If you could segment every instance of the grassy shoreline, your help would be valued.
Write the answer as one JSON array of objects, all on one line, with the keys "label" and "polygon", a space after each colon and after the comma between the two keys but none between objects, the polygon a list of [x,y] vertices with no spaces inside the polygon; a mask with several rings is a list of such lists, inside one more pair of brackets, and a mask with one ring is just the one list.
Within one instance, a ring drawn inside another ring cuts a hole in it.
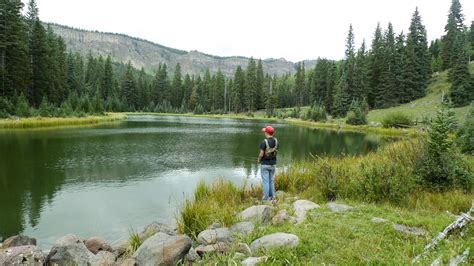
[{"label": "grassy shoreline", "polygon": [[[361,156],[348,156],[340,158],[320,158],[306,161],[296,162],[289,168],[278,174],[275,180],[276,189],[285,193],[279,197],[280,203],[274,213],[284,209],[293,215],[292,203],[297,199],[311,200],[323,207],[311,211],[303,224],[295,225],[291,223],[257,225],[257,229],[248,236],[235,240],[249,244],[256,239],[271,233],[282,232],[296,234],[302,241],[295,249],[281,248],[257,252],[252,256],[268,256],[266,263],[273,264],[315,265],[320,264],[387,264],[402,265],[411,264],[414,257],[422,252],[425,245],[448,225],[456,219],[455,215],[470,209],[474,195],[459,188],[455,188],[441,192],[425,186],[416,173],[421,141],[415,137],[388,145],[377,151]],[[251,206],[260,204],[261,190],[260,186],[236,186],[230,181],[220,180],[212,184],[200,183],[196,188],[193,199],[189,199],[184,202],[177,218],[179,231],[193,237],[213,223],[218,223],[227,227],[240,221],[238,213]],[[455,233],[420,261],[421,265],[428,265],[439,257],[446,263],[469,247],[474,248],[474,228],[470,225],[463,234]],[[224,264],[236,262],[236,258],[231,254],[213,254],[204,258],[203,264]],[[417,236],[401,233],[394,229],[395,224],[420,228],[426,231],[426,236]],[[335,213],[326,208],[326,203],[331,200],[350,205],[354,209],[348,212]],[[471,165],[470,172],[474,174],[474,158],[467,156],[466,161]],[[376,223],[371,221],[375,217],[386,219],[386,222]],[[474,256],[470,255],[467,262],[474,263]]]},{"label": "grassy shoreline", "polygon": [[90,125],[118,121],[126,119],[127,115],[120,113],[107,113],[106,115],[102,116],[71,117],[36,117],[16,119],[0,119],[0,130],[19,129],[47,128],[52,127],[72,126],[83,125]]},{"label": "grassy shoreline", "polygon": [[282,119],[273,117],[269,118],[258,114],[252,117],[244,114],[199,114],[187,113],[183,114],[165,113],[124,113],[127,115],[142,115],[165,116],[201,117],[203,118],[222,119],[232,119],[253,120],[275,122],[285,122],[292,125],[337,131],[343,131],[365,133],[374,133],[389,136],[408,136],[413,137],[423,135],[426,133],[418,128],[411,128],[407,129],[401,128],[392,128],[374,127],[367,125],[349,125],[344,123],[328,122],[316,122],[299,119],[290,118]]}]

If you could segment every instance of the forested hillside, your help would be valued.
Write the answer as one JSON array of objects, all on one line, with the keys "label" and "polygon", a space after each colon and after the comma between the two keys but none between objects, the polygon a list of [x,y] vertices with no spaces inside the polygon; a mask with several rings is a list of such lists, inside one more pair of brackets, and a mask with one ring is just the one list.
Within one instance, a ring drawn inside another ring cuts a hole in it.
[{"label": "forested hillside", "polygon": [[245,65],[238,65],[229,79],[220,68],[214,73],[208,69],[201,75],[186,75],[179,63],[171,69],[165,62],[158,62],[156,71],[151,75],[143,68],[139,70],[133,67],[132,62],[123,63],[113,61],[111,56],[95,56],[91,53],[86,56],[70,51],[62,38],[55,34],[51,27],[45,28],[39,19],[35,0],[30,0],[26,15],[22,15],[23,3],[19,0],[0,1],[2,15],[0,45],[2,67],[0,71],[0,113],[1,117],[38,115],[45,116],[67,116],[108,111],[186,112],[203,113],[252,112],[265,109],[268,115],[275,115],[275,108],[311,105],[321,112],[337,117],[344,117],[349,112],[366,113],[368,109],[392,107],[425,96],[428,82],[433,73],[448,69],[448,79],[451,84],[448,95],[455,106],[465,106],[474,100],[474,81],[468,70],[468,62],[474,46],[473,25],[468,30],[465,25],[459,0],[453,0],[447,21],[445,36],[428,44],[427,35],[419,10],[414,10],[409,29],[394,29],[390,22],[385,28],[377,24],[370,47],[364,42],[358,49],[354,44],[355,31],[350,24],[347,36],[345,58],[339,61],[319,58],[313,68],[298,62],[295,74],[271,75],[265,72],[265,61],[250,58]]}]

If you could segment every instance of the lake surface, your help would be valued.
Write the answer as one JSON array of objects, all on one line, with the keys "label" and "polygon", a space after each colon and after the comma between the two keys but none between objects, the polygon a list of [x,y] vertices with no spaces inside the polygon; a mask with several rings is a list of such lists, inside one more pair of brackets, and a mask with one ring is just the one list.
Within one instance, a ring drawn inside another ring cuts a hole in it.
[{"label": "lake surface", "polygon": [[[174,223],[178,208],[185,197],[191,197],[197,183],[201,180],[211,181],[223,177],[239,184],[245,181],[259,184],[258,166],[256,162],[259,144],[263,139],[261,128],[268,124],[263,121],[256,121],[169,116],[132,116],[126,121],[89,127],[19,131],[0,131],[0,240],[16,234],[21,233],[37,238],[40,246],[48,249],[56,239],[70,232],[82,237],[101,236],[113,242],[126,237],[131,228],[139,231],[146,225],[154,221]],[[288,166],[292,160],[306,157],[312,154],[328,155],[353,154],[363,154],[375,149],[387,140],[373,135],[312,129],[273,122],[281,146],[279,153],[279,167]]]}]

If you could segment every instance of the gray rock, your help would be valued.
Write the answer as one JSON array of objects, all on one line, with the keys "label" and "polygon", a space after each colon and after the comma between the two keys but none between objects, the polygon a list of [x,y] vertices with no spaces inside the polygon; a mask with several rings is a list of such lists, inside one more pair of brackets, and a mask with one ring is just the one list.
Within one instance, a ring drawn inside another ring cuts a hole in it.
[{"label": "gray rock", "polygon": [[310,210],[319,208],[321,207],[317,204],[311,201],[307,200],[298,200],[293,203],[294,211],[295,209],[296,219],[297,223],[300,223],[304,221],[306,217],[306,213]]},{"label": "gray rock", "polygon": [[236,251],[240,253],[247,254],[245,255],[251,256],[252,254],[252,252],[249,246],[245,243],[237,243],[235,247]]},{"label": "gray rock", "polygon": [[0,251],[0,265],[43,265],[45,261],[45,256],[41,250],[37,247],[32,245],[27,245],[23,246],[17,246],[9,248],[4,249]]},{"label": "gray rock", "polygon": [[299,238],[295,235],[294,234],[282,233],[275,233],[273,234],[267,235],[260,238],[256,240],[251,243],[250,247],[252,251],[256,251],[260,249],[269,249],[277,247],[289,247],[293,248],[297,246],[299,242]]},{"label": "gray rock", "polygon": [[229,246],[227,243],[221,242],[217,242],[216,244],[208,245],[201,245],[195,248],[196,251],[201,257],[205,255],[203,254],[208,254],[217,252],[222,253],[227,253],[229,250]]},{"label": "gray rock", "polygon": [[216,222],[214,223],[213,223],[206,228],[211,230],[215,229],[222,228],[222,225],[220,223]]},{"label": "gray rock", "polygon": [[159,232],[161,232],[170,235],[176,235],[176,230],[165,224],[157,222],[153,222],[145,227],[141,233],[139,235],[141,242],[144,242],[145,240]]},{"label": "gray rock", "polygon": [[84,241],[84,243],[88,250],[92,252],[93,254],[97,254],[101,251],[106,251],[111,252],[113,251],[111,247],[107,242],[107,241],[101,238],[97,237],[92,237]]},{"label": "gray rock", "polygon": [[88,250],[83,242],[77,236],[70,234],[58,239],[53,246],[46,259],[46,264],[67,265],[85,265],[89,264],[89,261],[93,258],[94,254]]},{"label": "gray rock", "polygon": [[133,266],[137,265],[136,260],[133,258],[127,258],[120,261],[118,261],[113,265],[126,266]]},{"label": "gray rock", "polygon": [[399,224],[395,224],[394,227],[395,230],[400,232],[417,236],[423,236],[427,234],[427,233],[424,229],[416,227],[410,227],[403,225]]},{"label": "gray rock", "polygon": [[271,217],[271,214],[274,209],[274,207],[266,205],[257,205],[249,207],[240,213],[240,217],[245,221],[254,221],[262,223],[265,223],[269,221]]},{"label": "gray rock", "polygon": [[191,262],[195,262],[200,260],[200,256],[199,255],[194,248],[191,247],[188,253],[185,258],[186,258],[186,261]]},{"label": "gray rock", "polygon": [[234,253],[234,258],[238,259],[242,259],[246,257],[247,257],[247,255],[239,252],[235,252],[237,253]]},{"label": "gray rock", "polygon": [[373,217],[371,221],[374,223],[383,223],[388,222],[388,220],[383,218]]},{"label": "gray rock", "polygon": [[253,266],[258,264],[261,263],[265,262],[268,258],[267,256],[263,256],[261,257],[250,257],[242,261],[242,265],[247,266]]},{"label": "gray rock", "polygon": [[336,212],[342,212],[349,211],[353,209],[353,207],[344,204],[340,204],[333,202],[331,202],[327,204],[327,206],[331,211]]},{"label": "gray rock", "polygon": [[230,229],[233,234],[238,234],[244,236],[246,236],[253,232],[254,228],[255,230],[255,226],[252,222],[246,221],[245,221],[233,225]]},{"label": "gray rock", "polygon": [[93,266],[106,266],[113,265],[115,262],[116,258],[115,254],[112,253],[108,251],[99,251],[90,261],[90,265]]},{"label": "gray rock", "polygon": [[198,243],[205,245],[209,245],[214,244],[218,242],[231,242],[232,240],[232,234],[229,228],[219,228],[217,229],[209,230],[205,230],[200,233],[199,234],[197,238]]},{"label": "gray rock", "polygon": [[288,221],[289,221],[290,217],[287,210],[283,209],[284,210],[280,210],[272,219],[272,224],[275,225],[279,225],[284,223]]},{"label": "gray rock", "polygon": [[191,247],[192,241],[188,236],[180,235],[171,236],[165,233],[159,232],[146,240],[138,249],[134,254],[133,257],[139,265],[165,265],[176,264],[179,260],[183,259]]},{"label": "gray rock", "polygon": [[8,248],[19,246],[28,246],[26,245],[36,246],[37,242],[35,238],[30,237],[23,235],[16,235],[7,239],[3,242],[2,247],[3,249]]}]

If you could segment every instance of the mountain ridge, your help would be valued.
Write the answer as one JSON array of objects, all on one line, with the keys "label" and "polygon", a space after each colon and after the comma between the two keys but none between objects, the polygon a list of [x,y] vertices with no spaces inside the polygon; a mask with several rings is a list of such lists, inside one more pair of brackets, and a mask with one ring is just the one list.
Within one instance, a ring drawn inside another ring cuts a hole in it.
[{"label": "mountain ridge", "polygon": [[[116,61],[126,62],[130,61],[137,68],[143,68],[149,72],[154,72],[158,67],[159,63],[166,63],[171,70],[179,63],[184,74],[204,74],[208,68],[211,73],[215,73],[220,69],[225,76],[232,77],[238,65],[244,68],[247,66],[249,57],[241,56],[218,56],[205,53],[194,50],[186,51],[170,47],[144,39],[127,35],[122,33],[117,33],[105,32],[81,29],[54,23],[44,23],[48,26],[57,34],[63,38],[68,48],[73,51],[85,55],[90,52],[95,55],[110,56]],[[264,71],[269,74],[274,75],[294,74],[296,71],[296,63],[287,60],[283,58],[267,58],[262,60]],[[310,68],[314,67],[316,60],[302,60],[305,64],[306,68]]]}]

